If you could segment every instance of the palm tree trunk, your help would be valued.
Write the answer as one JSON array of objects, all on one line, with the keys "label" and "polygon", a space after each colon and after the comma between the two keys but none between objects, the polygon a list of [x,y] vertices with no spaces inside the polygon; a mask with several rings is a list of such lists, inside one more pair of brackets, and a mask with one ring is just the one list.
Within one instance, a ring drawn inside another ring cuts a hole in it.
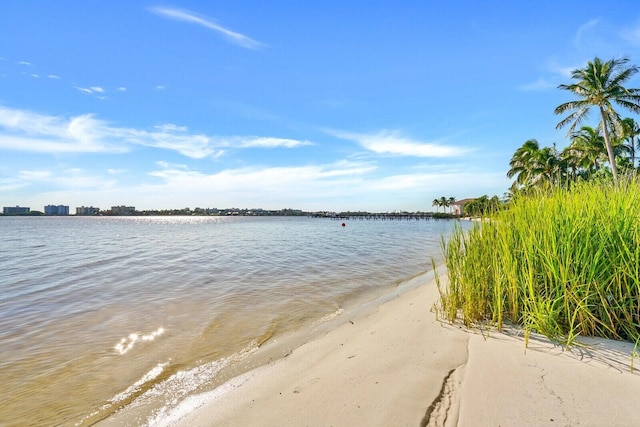
[{"label": "palm tree trunk", "polygon": [[617,182],[617,167],[616,165],[612,147],[609,137],[605,112],[602,106],[600,106],[600,110],[602,119],[603,135],[612,172],[614,182]]}]

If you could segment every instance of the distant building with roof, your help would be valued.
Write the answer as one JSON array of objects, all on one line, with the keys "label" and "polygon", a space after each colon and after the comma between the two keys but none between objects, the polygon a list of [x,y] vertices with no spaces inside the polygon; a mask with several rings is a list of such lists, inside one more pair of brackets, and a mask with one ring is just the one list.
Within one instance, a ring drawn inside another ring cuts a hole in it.
[{"label": "distant building with roof", "polygon": [[3,214],[6,215],[22,215],[29,214],[30,212],[30,207],[24,207],[16,206],[14,207],[3,207]]},{"label": "distant building with roof", "polygon": [[464,206],[470,202],[471,202],[476,199],[474,198],[467,198],[450,203],[450,205],[453,209],[453,213],[454,215],[463,216],[464,214]]},{"label": "distant building with roof", "polygon": [[45,215],[64,216],[69,215],[69,206],[61,205],[48,205],[44,207],[44,211]]}]

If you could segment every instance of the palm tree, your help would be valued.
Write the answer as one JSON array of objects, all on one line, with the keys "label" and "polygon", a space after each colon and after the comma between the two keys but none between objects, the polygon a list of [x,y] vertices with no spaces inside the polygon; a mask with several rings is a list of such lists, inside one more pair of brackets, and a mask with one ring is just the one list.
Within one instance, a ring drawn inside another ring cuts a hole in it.
[{"label": "palm tree", "polygon": [[510,162],[511,169],[507,173],[507,177],[511,178],[515,176],[516,178],[511,188],[512,192],[523,190],[547,184],[557,185],[562,183],[565,176],[565,164],[554,146],[541,148],[535,138],[525,142],[514,154]]},{"label": "palm tree", "polygon": [[584,126],[579,131],[571,133],[571,144],[568,148],[574,156],[574,160],[581,169],[589,175],[596,171],[600,168],[600,162],[607,159],[607,153],[603,137],[599,134],[597,130],[588,126]]},{"label": "palm tree", "polygon": [[[456,198],[452,196],[451,195],[448,199],[448,206],[452,206],[456,201]],[[450,212],[452,213],[451,209]]]},{"label": "palm tree", "polygon": [[534,139],[530,139],[524,143],[522,147],[518,148],[514,154],[509,164],[511,168],[507,173],[507,177],[510,178],[516,177],[513,185],[513,189],[520,187],[527,187],[530,183],[532,176],[535,175],[535,170],[537,162],[536,159],[539,155],[540,147],[538,141]]},{"label": "palm tree", "polygon": [[[436,206],[437,207],[442,206],[439,199],[434,199],[432,203],[432,206]],[[437,208],[437,212],[439,212],[438,210]]]},{"label": "palm tree", "polygon": [[609,134],[610,127],[614,129],[619,129],[621,120],[617,112],[613,109],[612,102],[636,113],[640,113],[640,89],[627,89],[622,85],[640,70],[635,66],[626,67],[628,58],[612,59],[604,63],[596,56],[584,69],[577,69],[572,72],[572,79],[577,79],[577,83],[567,85],[561,84],[557,88],[567,90],[577,95],[580,99],[564,103],[559,106],[554,110],[554,114],[562,114],[569,111],[573,111],[556,125],[556,129],[561,128],[570,123],[569,134],[573,133],[577,125],[585,119],[591,107],[597,107],[600,113],[603,136],[614,180],[617,180],[617,169],[613,150]]},{"label": "palm tree", "polygon": [[[448,199],[444,196],[442,196],[439,200],[439,204],[445,208],[449,207],[449,203]],[[444,208],[443,211],[444,213]]]},{"label": "palm tree", "polygon": [[632,118],[626,118],[622,120],[622,135],[623,139],[627,141],[628,144],[626,146],[628,151],[630,155],[631,166],[635,169],[635,158],[636,148],[640,149],[640,137],[636,142],[636,137],[640,136],[640,125]]},{"label": "palm tree", "polygon": [[554,143],[554,147],[545,147],[540,150],[540,154],[538,159],[539,163],[538,167],[539,173],[533,183],[534,184],[544,182],[556,185],[561,184],[565,175],[564,166]]}]

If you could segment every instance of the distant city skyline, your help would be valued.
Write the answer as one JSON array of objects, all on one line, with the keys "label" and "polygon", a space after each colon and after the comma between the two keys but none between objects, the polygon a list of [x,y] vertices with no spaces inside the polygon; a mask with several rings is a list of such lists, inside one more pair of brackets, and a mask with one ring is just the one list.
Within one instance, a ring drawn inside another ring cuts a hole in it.
[{"label": "distant city skyline", "polygon": [[[542,146],[567,146],[566,130],[556,130],[555,107],[571,98],[556,86],[571,82],[570,72],[598,56],[604,60],[628,56],[631,64],[640,64],[640,12],[635,1],[614,1],[550,2],[477,1],[431,2],[410,1],[365,3],[329,1],[313,4],[289,1],[255,2],[62,2],[7,0],[0,3],[0,203],[4,206],[89,205],[96,206],[135,205],[142,209],[169,209],[179,206],[218,206],[272,209],[294,207],[309,211],[429,211],[433,199],[443,196],[461,199],[485,195],[502,197],[512,183],[506,176],[512,154],[528,139],[536,138]],[[586,124],[597,126],[595,114]],[[640,87],[638,77],[628,87]]]},{"label": "distant city skyline", "polygon": [[55,216],[64,216],[69,215],[86,216],[99,215],[107,213],[116,215],[150,213],[171,213],[175,214],[181,212],[188,214],[197,213],[205,214],[228,213],[234,213],[250,214],[257,213],[261,214],[270,213],[315,214],[322,213],[352,213],[375,214],[418,213],[430,213],[439,212],[439,204],[437,209],[434,204],[431,209],[420,211],[408,211],[404,210],[384,211],[374,211],[352,210],[335,211],[323,209],[311,211],[296,208],[266,209],[258,207],[251,208],[241,207],[190,207],[159,209],[138,209],[134,206],[121,205],[117,205],[109,207],[79,206],[74,207],[65,205],[48,205],[44,206],[43,210],[29,206],[24,206],[17,205],[13,206],[3,206],[3,215],[41,214]]}]

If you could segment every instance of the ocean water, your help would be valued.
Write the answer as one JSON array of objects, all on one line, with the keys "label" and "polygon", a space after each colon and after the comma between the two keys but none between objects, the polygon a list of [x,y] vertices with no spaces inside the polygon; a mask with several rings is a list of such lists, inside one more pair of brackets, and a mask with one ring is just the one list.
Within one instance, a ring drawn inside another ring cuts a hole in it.
[{"label": "ocean water", "polygon": [[391,292],[416,275],[431,270],[431,258],[441,259],[440,240],[451,232],[455,222],[446,220],[349,220],[345,221],[300,217],[5,217],[0,218],[0,404],[0,426],[148,425],[158,423],[188,396],[211,390],[231,378],[274,357],[282,357],[288,346],[303,339],[320,325],[341,317],[347,310]]}]

